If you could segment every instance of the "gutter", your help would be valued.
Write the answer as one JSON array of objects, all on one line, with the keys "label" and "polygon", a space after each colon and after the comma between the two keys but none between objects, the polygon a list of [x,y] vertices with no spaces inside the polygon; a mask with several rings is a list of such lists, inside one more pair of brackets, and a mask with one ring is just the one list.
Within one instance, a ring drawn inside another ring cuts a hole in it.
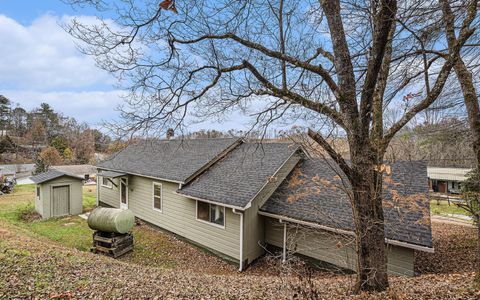
[{"label": "gutter", "polygon": [[[294,223],[311,227],[339,234],[347,235],[351,236],[355,236],[355,233],[352,231],[338,229],[322,225],[310,222],[298,220],[293,218],[278,215],[262,211],[258,211],[258,214],[264,216],[273,218],[282,221]],[[402,247],[429,253],[434,253],[434,248],[423,246],[413,244],[396,240],[385,238],[385,242],[388,244]]]},{"label": "gutter", "polygon": [[243,234],[244,216],[243,212],[239,212],[235,209],[232,209],[232,212],[240,216],[240,238],[239,265],[239,271],[242,272],[243,270],[243,239],[244,241]]}]

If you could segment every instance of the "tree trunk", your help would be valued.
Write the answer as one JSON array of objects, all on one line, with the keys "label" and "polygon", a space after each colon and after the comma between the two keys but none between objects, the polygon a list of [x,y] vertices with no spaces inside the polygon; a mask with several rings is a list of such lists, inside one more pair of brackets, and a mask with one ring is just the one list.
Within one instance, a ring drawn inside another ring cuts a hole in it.
[{"label": "tree trunk", "polygon": [[476,164],[476,168],[480,167],[480,113],[479,100],[476,92],[475,87],[471,73],[461,59],[458,59],[454,66],[454,69],[461,87],[468,116],[468,119],[472,137],[472,146],[475,154]]},{"label": "tree trunk", "polygon": [[[357,262],[357,282],[355,287],[356,291],[383,291],[388,287],[387,262],[385,242],[384,221],[382,202],[382,194],[381,190],[382,182],[382,177],[381,173],[376,171],[375,165],[375,161],[366,151],[365,154],[357,155],[352,156],[352,163],[353,175],[351,181],[353,193],[353,201],[352,206],[354,217],[356,238]],[[370,154],[374,151],[368,151]]]},{"label": "tree trunk", "polygon": [[476,224],[477,228],[477,250],[475,260],[476,258],[476,270],[477,268],[476,274],[474,280],[474,285],[478,288],[480,288],[480,222],[477,220]]},{"label": "tree trunk", "polygon": [[308,129],[308,136],[318,143],[342,169],[351,185],[351,197],[352,209],[356,238],[357,268],[357,281],[355,287],[355,292],[366,291],[383,291],[388,287],[387,262],[385,242],[384,221],[382,202],[382,187],[383,177],[379,168],[383,161],[383,152],[379,149],[372,149],[371,145],[365,133],[349,137],[349,142],[351,158],[351,167],[344,160],[328,143],[321,135],[310,129]]},{"label": "tree trunk", "polygon": [[[480,111],[479,104],[471,72],[468,69],[460,57],[455,64],[454,69],[461,87],[468,116],[468,119],[470,130],[472,137],[472,147],[474,151],[476,168],[480,168]],[[475,281],[476,285],[480,285],[480,224],[477,219],[477,239],[476,272]]]}]

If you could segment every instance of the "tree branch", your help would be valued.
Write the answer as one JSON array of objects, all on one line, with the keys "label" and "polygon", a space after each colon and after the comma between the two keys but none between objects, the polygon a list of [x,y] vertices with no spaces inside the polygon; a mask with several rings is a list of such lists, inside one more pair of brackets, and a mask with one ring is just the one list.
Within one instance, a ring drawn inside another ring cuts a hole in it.
[{"label": "tree branch", "polygon": [[231,39],[248,48],[256,50],[270,57],[287,62],[297,67],[300,67],[317,74],[323,78],[336,98],[341,98],[341,94],[340,90],[335,82],[329,72],[320,65],[313,65],[304,61],[302,61],[297,58],[284,54],[281,52],[269,49],[262,45],[242,38],[232,33],[226,33],[220,35],[210,34],[204,35],[194,39],[186,40],[182,40],[172,37],[171,38],[171,43],[188,44],[194,44],[204,40],[213,39]]},{"label": "tree branch", "polygon": [[340,126],[344,128],[344,124],[343,120],[341,116],[336,110],[321,103],[315,102],[304,97],[290,90],[281,89],[272,84],[269,80],[264,77],[252,64],[245,60],[244,59],[243,64],[260,82],[264,86],[272,92],[271,95],[277,97],[281,98],[285,98],[296,103],[314,111],[322,114],[330,118],[336,122]]},{"label": "tree branch", "polygon": [[310,138],[311,138],[321,146],[328,154],[338,165],[349,179],[350,181],[352,178],[352,172],[353,172],[351,168],[346,162],[343,157],[334,150],[329,143],[325,140],[321,134],[309,128],[307,133]]}]

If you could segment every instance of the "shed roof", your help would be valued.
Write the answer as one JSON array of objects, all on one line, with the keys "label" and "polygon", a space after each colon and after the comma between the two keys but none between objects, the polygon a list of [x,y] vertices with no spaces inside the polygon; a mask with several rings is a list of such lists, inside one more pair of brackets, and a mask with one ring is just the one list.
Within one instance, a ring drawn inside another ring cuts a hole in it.
[{"label": "shed roof", "polygon": [[427,171],[429,179],[441,180],[464,181],[467,179],[466,174],[473,170],[472,169],[462,168],[455,168],[433,167],[427,167]]},{"label": "shed roof", "polygon": [[224,153],[241,142],[239,139],[227,138],[221,139],[203,139],[181,140],[146,140],[128,146],[108,159],[98,164],[98,168],[114,171],[122,172],[156,178],[174,182],[185,183],[200,170],[207,166],[211,163],[221,158]]},{"label": "shed roof", "polygon": [[262,189],[269,180],[280,168],[299,148],[291,143],[242,143],[190,183],[181,188],[177,192],[188,197],[192,197],[237,207],[244,208]]},{"label": "shed roof", "polygon": [[34,183],[38,184],[47,182],[60,177],[65,176],[80,180],[82,180],[85,178],[76,175],[65,172],[60,171],[53,169],[52,169],[48,171],[31,177],[30,178]]},{"label": "shed roof", "polygon": [[[261,211],[275,215],[318,224],[329,228],[350,231],[354,230],[350,198],[346,194],[347,182],[343,173],[332,161],[321,159],[307,159],[299,164],[265,204],[261,207]],[[391,164],[391,175],[384,175],[384,200],[383,205],[385,221],[385,230],[386,238],[415,245],[432,248],[432,240],[429,209],[426,163],[417,161],[415,162],[399,162]]]}]

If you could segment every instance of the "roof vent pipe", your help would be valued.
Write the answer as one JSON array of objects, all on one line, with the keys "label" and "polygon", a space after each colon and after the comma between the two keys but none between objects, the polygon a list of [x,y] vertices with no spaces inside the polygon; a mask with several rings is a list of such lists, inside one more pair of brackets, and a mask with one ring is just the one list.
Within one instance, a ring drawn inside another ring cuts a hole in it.
[{"label": "roof vent pipe", "polygon": [[174,137],[174,129],[172,128],[168,128],[170,129],[167,129],[166,135],[166,139],[168,140]]}]

